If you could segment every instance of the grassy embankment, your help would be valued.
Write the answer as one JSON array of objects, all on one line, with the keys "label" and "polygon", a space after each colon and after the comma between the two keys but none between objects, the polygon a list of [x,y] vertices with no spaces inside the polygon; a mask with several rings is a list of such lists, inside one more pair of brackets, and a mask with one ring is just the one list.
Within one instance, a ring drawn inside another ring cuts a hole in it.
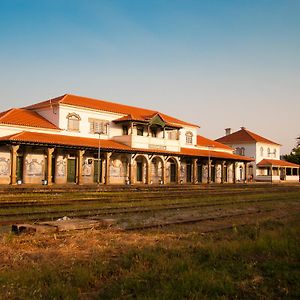
[{"label": "grassy embankment", "polygon": [[204,235],[199,232],[196,225],[191,225],[189,229],[169,231],[127,232],[94,231],[70,235],[24,236],[2,235],[0,242],[0,299],[133,299],[300,299],[300,213],[281,220],[270,220],[261,224],[249,225],[219,232]]}]

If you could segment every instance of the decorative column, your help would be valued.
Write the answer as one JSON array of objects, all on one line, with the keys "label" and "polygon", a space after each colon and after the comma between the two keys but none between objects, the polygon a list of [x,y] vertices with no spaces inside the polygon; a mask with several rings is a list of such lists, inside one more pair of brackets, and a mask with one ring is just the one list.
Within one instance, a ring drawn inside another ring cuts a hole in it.
[{"label": "decorative column", "polygon": [[198,183],[198,174],[197,163],[197,159],[193,159],[192,164],[193,162],[193,183],[196,184]]},{"label": "decorative column", "polygon": [[150,185],[151,183],[151,162],[148,158],[146,161],[146,184]]},{"label": "decorative column", "polygon": [[233,183],[236,183],[236,162],[233,162]]},{"label": "decorative column", "polygon": [[110,182],[110,158],[112,154],[111,152],[107,152],[105,155],[105,163],[106,161],[105,166],[106,164],[105,169],[105,183],[107,186]]},{"label": "decorative column", "polygon": [[51,185],[52,183],[52,155],[54,151],[54,148],[47,148],[47,181],[48,185]]},{"label": "decorative column", "polygon": [[211,162],[212,162],[210,158],[208,160],[208,174],[207,183],[210,184],[211,182],[211,176],[212,178],[211,169]]},{"label": "decorative column", "polygon": [[82,170],[83,160],[83,156],[85,152],[85,150],[78,150],[78,169],[77,167],[78,173],[78,180],[77,182],[80,186],[83,182],[82,177]]},{"label": "decorative column", "polygon": [[133,135],[133,122],[132,121],[130,125],[131,131],[130,129],[130,134]]},{"label": "decorative column", "polygon": [[17,152],[20,146],[18,145],[12,145],[11,148],[11,184],[14,185],[16,184],[17,178]]},{"label": "decorative column", "polygon": [[133,155],[130,155],[129,166],[129,176],[130,184],[134,184],[135,183],[134,180],[134,160],[132,156]]},{"label": "decorative column", "polygon": [[164,159],[162,157],[162,163],[161,161],[162,165],[162,183],[165,184],[166,184],[166,163]]}]

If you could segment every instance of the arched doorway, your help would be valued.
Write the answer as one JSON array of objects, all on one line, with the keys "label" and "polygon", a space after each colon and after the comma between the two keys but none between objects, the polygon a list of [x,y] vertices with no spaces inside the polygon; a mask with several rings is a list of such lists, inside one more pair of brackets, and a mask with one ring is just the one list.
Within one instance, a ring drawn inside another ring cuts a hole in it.
[{"label": "arched doorway", "polygon": [[163,183],[163,175],[164,169],[163,171],[164,165],[163,167],[163,162],[162,158],[158,157],[153,157],[150,164],[150,183],[156,184],[160,184]]},{"label": "arched doorway", "polygon": [[242,181],[243,181],[243,168],[241,165],[239,168],[239,180]]},{"label": "arched doorway", "polygon": [[181,160],[181,175],[180,173],[181,178],[180,178],[183,183],[192,183],[193,173],[193,164],[191,159],[187,158]]},{"label": "arched doorway", "polygon": [[177,161],[173,158],[169,158],[166,163],[166,183],[177,183],[178,174],[177,173]]},{"label": "arched doorway", "polygon": [[149,168],[148,167],[147,159],[142,155],[140,155],[136,157],[135,162],[135,182],[138,183],[146,183],[147,181],[147,173]]},{"label": "arched doorway", "polygon": [[199,160],[197,162],[197,179],[198,183],[202,183],[203,181],[203,162]]}]

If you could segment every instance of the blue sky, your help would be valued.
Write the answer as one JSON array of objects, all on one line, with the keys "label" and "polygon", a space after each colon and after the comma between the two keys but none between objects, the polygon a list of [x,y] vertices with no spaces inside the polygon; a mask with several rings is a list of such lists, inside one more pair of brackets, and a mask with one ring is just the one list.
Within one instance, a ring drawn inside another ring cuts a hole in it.
[{"label": "blue sky", "polygon": [[225,0],[97,0],[50,0],[0,0],[0,110],[23,106],[66,93],[76,94],[159,110],[201,126],[199,133],[211,138],[222,137],[225,127],[231,127],[235,130],[242,126],[284,145],[281,152],[286,153],[295,145],[295,139],[300,133],[299,119],[300,103],[300,1],[284,0],[241,0],[237,1]]}]

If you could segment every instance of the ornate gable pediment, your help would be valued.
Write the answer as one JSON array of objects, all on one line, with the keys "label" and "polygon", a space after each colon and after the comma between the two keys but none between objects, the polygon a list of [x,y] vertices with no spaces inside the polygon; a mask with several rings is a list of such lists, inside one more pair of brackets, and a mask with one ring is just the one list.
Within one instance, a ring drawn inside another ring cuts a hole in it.
[{"label": "ornate gable pediment", "polygon": [[155,114],[149,121],[149,125],[152,126],[156,126],[165,127],[166,125],[166,123],[160,115],[159,113]]}]

